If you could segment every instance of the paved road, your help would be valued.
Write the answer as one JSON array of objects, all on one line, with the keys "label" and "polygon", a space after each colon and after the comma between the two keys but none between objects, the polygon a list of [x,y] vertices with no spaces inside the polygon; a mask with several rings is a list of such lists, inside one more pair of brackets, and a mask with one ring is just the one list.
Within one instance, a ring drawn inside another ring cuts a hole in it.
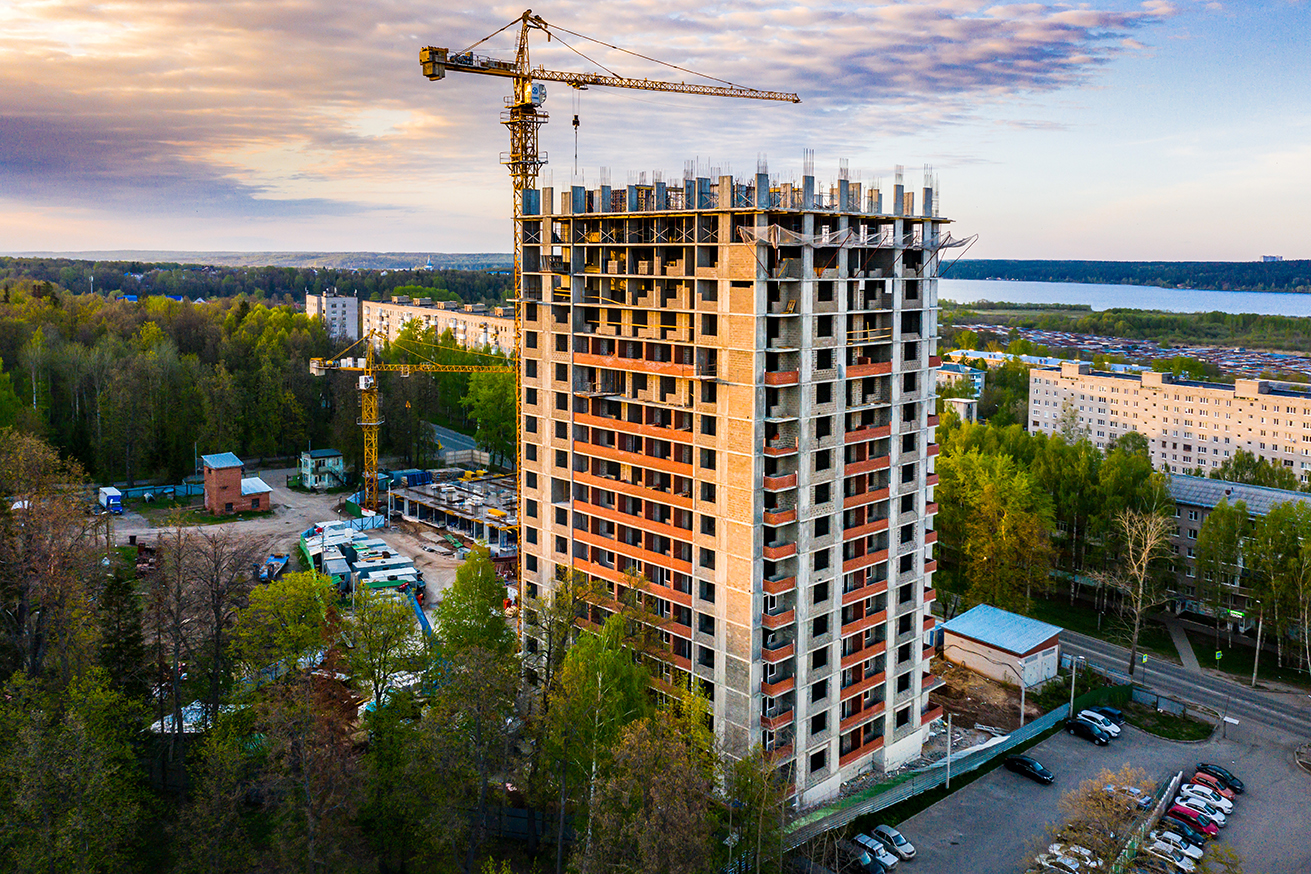
[{"label": "paved road", "polygon": [[[1150,658],[1144,681],[1140,665],[1135,677],[1137,681],[1156,691],[1208,707],[1234,718],[1254,720],[1303,740],[1311,739],[1311,698],[1305,692],[1279,692],[1251,688],[1222,674],[1208,670],[1192,671],[1183,666]],[[1123,647],[1066,630],[1061,633],[1062,645],[1066,652],[1083,656],[1096,663],[1122,672],[1128,664],[1128,651]]]}]

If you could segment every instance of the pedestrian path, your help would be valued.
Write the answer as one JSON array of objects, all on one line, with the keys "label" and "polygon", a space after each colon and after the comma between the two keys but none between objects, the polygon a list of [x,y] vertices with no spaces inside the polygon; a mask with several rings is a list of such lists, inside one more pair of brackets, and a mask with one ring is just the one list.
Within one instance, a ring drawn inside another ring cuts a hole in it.
[{"label": "pedestrian path", "polygon": [[1192,671],[1200,671],[1200,666],[1195,653],[1183,627],[1180,623],[1166,619],[1164,622],[1169,632],[1180,657],[1183,667]]}]

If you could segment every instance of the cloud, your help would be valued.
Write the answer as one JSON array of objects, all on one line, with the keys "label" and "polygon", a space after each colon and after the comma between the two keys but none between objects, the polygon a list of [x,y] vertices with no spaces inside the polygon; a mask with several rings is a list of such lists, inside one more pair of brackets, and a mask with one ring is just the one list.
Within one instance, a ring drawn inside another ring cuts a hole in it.
[{"label": "cloud", "polygon": [[[497,120],[506,83],[459,75],[431,84],[418,73],[417,50],[427,43],[461,49],[522,13],[519,5],[454,11],[419,0],[262,2],[229,0],[48,0],[0,7],[0,196],[35,203],[93,203],[190,214],[199,204],[227,215],[356,215],[379,206],[430,211],[436,202],[505,181],[494,157],[505,145]],[[983,107],[1012,107],[1026,95],[1081,86],[1121,52],[1139,50],[1143,33],[1177,12],[1170,3],[1151,2],[1125,9],[1045,3],[992,4],[975,0],[873,3],[767,0],[747,6],[672,0],[632,0],[617,7],[565,0],[551,7],[552,20],[580,32],[749,86],[801,92],[802,107],[767,111],[746,101],[698,102],[693,98],[626,92],[620,96],[582,95],[587,106],[622,107],[626,121],[599,132],[594,144],[658,164],[730,144],[793,153],[802,134],[824,148],[854,148],[874,137],[969,123]],[[566,44],[623,74],[685,80],[688,75],[564,33]],[[564,69],[596,69],[560,42],[535,39],[533,61]],[[513,28],[478,50],[513,57]],[[569,89],[553,85],[551,108],[567,118]]]}]

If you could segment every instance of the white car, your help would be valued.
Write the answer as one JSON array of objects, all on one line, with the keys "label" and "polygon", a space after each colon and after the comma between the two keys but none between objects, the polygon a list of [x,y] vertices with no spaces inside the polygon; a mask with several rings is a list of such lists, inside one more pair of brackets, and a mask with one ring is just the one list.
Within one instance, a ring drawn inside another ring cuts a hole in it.
[{"label": "white car", "polygon": [[1076,874],[1080,869],[1082,864],[1081,860],[1074,857],[1057,853],[1049,853],[1036,856],[1034,861],[1044,868],[1062,871],[1066,871]]},{"label": "white car", "polygon": [[1227,814],[1231,812],[1234,806],[1232,801],[1221,796],[1212,789],[1200,784],[1191,783],[1180,786],[1179,794],[1198,798]]},{"label": "white car", "polygon": [[904,836],[900,831],[891,826],[882,824],[875,827],[872,834],[875,839],[879,841],[890,851],[901,859],[909,860],[915,858],[916,854],[915,848]]},{"label": "white car", "polygon": [[1226,827],[1226,815],[1217,808],[1209,804],[1200,798],[1180,795],[1175,800],[1176,804],[1204,814],[1211,818],[1219,828]]},{"label": "white car", "polygon": [[1084,864],[1091,868],[1100,868],[1102,863],[1089,848],[1075,844],[1052,843],[1048,849],[1050,853],[1071,858],[1077,858]]},{"label": "white car", "polygon": [[882,867],[884,871],[894,870],[898,862],[898,857],[890,852],[880,841],[868,835],[858,834],[852,839],[855,843],[870,853]]},{"label": "white car", "polygon": [[1082,710],[1077,714],[1077,718],[1095,725],[1100,728],[1113,738],[1119,737],[1122,729],[1106,717],[1099,713],[1089,710]]},{"label": "white car", "polygon": [[1180,834],[1170,831],[1152,831],[1149,836],[1153,841],[1159,841],[1172,845],[1190,859],[1197,860],[1201,858],[1203,853],[1201,848],[1183,838]]},{"label": "white car", "polygon": [[1195,871],[1196,865],[1193,861],[1185,856],[1182,852],[1165,842],[1157,841],[1146,847],[1145,852],[1149,855],[1164,860],[1173,865],[1179,870],[1190,874]]}]

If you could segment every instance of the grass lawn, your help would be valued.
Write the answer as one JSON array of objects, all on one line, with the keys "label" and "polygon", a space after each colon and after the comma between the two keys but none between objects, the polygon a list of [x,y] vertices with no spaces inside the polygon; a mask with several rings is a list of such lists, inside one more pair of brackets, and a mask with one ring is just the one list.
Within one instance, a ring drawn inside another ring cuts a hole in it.
[{"label": "grass lawn", "polygon": [[[1220,671],[1251,681],[1255,648],[1237,643],[1229,646],[1227,634],[1221,633],[1219,649],[1223,654],[1219,664]],[[1269,680],[1311,689],[1311,678],[1303,671],[1297,671],[1287,667],[1279,668],[1274,652],[1264,651],[1261,656],[1258,680]],[[1187,634],[1200,665],[1205,668],[1216,668],[1216,648],[1214,635],[1188,630]],[[1289,662],[1291,654],[1286,644],[1285,660]]]},{"label": "grass lawn", "polygon": [[1122,708],[1129,723],[1153,735],[1170,740],[1195,741],[1209,738],[1215,727],[1204,721],[1186,716],[1179,716],[1158,711],[1153,708],[1130,701]]},{"label": "grass lawn", "polygon": [[156,527],[171,526],[176,523],[186,526],[220,524],[270,516],[274,514],[274,510],[264,510],[260,511],[248,510],[220,516],[212,515],[198,504],[182,508],[152,508],[152,512],[142,512]]},{"label": "grass lawn", "polygon": [[[1132,630],[1130,622],[1109,611],[1101,614],[1100,629],[1098,611],[1079,604],[1071,605],[1067,596],[1059,594],[1047,599],[1035,598],[1028,616],[1088,636],[1125,646],[1129,646]],[[1139,648],[1175,663],[1179,663],[1178,652],[1166,628],[1157,622],[1145,620],[1139,634]]]}]

